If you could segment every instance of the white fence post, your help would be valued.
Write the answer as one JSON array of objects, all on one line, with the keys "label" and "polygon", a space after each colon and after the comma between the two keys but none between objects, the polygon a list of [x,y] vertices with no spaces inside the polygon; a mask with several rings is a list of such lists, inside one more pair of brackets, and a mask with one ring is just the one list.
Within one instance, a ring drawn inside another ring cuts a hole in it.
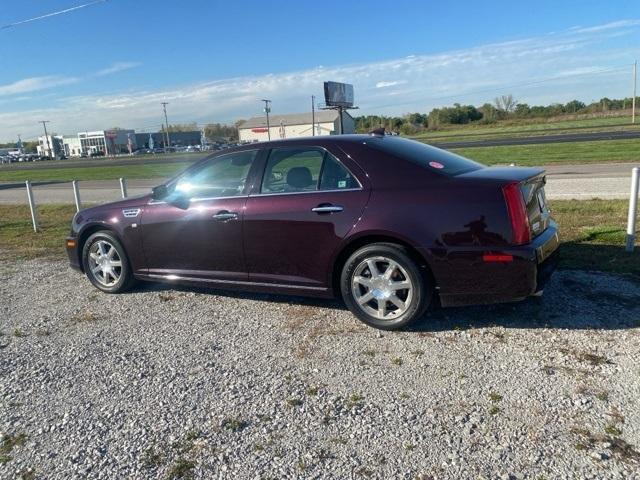
[{"label": "white fence post", "polygon": [[38,224],[37,213],[33,193],[31,183],[28,179],[25,183],[27,191],[28,200],[30,208],[34,232],[38,232]]},{"label": "white fence post", "polygon": [[122,198],[127,198],[127,185],[126,180],[125,178],[121,178],[119,179]]},{"label": "white fence post", "polygon": [[626,236],[626,251],[630,252],[634,251],[637,207],[639,188],[639,174],[640,170],[637,166],[632,169],[632,176],[630,198],[629,203],[628,220]]},{"label": "white fence post", "polygon": [[78,182],[74,180],[73,182],[72,180],[72,184],[74,195],[74,199],[77,211],[80,211],[81,207],[81,203],[79,189]]}]

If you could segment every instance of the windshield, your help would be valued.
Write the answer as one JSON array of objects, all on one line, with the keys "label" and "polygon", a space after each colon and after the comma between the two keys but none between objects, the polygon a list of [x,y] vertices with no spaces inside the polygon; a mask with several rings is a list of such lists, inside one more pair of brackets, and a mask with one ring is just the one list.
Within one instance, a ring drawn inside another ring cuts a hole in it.
[{"label": "windshield", "polygon": [[452,176],[484,168],[484,165],[478,163],[461,156],[452,153],[417,141],[396,137],[388,136],[383,137],[372,137],[364,142],[367,145],[388,154],[420,165],[437,173]]}]

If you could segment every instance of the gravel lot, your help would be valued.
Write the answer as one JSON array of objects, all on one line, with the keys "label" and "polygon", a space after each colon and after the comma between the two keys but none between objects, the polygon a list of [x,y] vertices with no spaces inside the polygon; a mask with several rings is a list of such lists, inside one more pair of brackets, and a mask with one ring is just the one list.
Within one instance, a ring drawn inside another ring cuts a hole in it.
[{"label": "gravel lot", "polygon": [[558,272],[543,298],[505,306],[449,309],[432,312],[415,331],[380,333],[357,322],[339,303],[262,295],[250,295],[144,285],[128,295],[102,295],[62,261],[0,262],[0,437],[0,478],[189,478],[488,478],[640,478],[640,283],[624,277],[582,272]]}]

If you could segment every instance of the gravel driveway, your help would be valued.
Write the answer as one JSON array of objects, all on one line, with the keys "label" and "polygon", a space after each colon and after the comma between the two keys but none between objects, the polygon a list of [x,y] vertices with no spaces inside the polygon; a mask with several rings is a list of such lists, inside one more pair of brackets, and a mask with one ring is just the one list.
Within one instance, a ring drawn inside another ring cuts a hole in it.
[{"label": "gravel driveway", "polygon": [[624,277],[582,272],[558,272],[543,298],[512,305],[441,310],[430,314],[416,330],[384,334],[358,323],[339,303],[262,295],[250,295],[144,285],[128,295],[99,294],[81,275],[68,269],[65,262],[40,260],[15,263],[0,260],[0,437],[0,478],[225,478],[404,478],[408,479],[475,478],[640,478],[640,283]]}]

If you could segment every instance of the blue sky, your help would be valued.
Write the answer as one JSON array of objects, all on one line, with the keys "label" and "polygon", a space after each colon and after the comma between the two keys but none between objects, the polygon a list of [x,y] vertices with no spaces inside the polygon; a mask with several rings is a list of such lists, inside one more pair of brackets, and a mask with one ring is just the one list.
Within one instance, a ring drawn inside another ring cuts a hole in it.
[{"label": "blue sky", "polygon": [[[575,97],[584,101],[631,94],[631,64],[640,54],[640,1],[488,1],[484,2],[388,1],[252,1],[234,2],[188,1],[174,2],[109,0],[86,7],[0,30],[0,141],[35,137],[39,132],[37,120],[50,119],[52,130],[70,135],[80,130],[119,126],[140,130],[157,128],[162,121],[160,101],[168,100],[170,122],[230,122],[262,113],[259,98],[272,98],[274,114],[308,110],[310,94],[321,97],[323,80],[353,82],[360,113],[400,114],[458,102],[480,104],[508,92],[521,101],[531,103],[565,102]],[[83,4],[91,0],[3,0],[0,26]]]}]

